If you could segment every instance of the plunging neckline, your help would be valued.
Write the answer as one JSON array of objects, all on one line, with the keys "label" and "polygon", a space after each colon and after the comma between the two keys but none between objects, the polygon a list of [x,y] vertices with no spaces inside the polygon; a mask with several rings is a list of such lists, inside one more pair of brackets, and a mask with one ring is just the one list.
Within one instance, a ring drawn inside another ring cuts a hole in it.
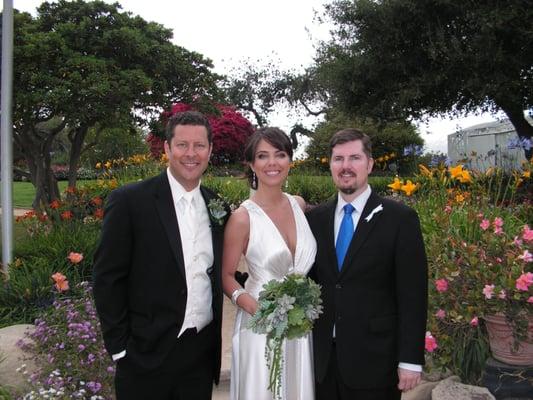
[{"label": "plunging neckline", "polygon": [[274,228],[285,247],[291,256],[294,268],[295,264],[296,256],[298,249],[298,242],[299,244],[298,235],[298,224],[293,206],[293,204],[291,200],[287,194],[283,193],[283,194],[289,203],[295,225],[295,237],[296,241],[295,245],[294,254],[291,250],[287,242],[284,238],[281,232],[270,216],[266,212],[261,206],[251,199],[247,199],[256,206],[266,217],[270,223]]}]

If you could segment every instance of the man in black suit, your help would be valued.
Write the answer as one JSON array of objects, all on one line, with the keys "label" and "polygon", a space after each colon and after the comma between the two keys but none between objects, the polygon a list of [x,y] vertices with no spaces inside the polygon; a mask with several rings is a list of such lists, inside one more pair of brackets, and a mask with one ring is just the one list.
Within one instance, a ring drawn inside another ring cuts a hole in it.
[{"label": "man in black suit", "polygon": [[211,128],[205,116],[196,112],[184,112],[171,117],[167,126],[164,148],[169,160],[168,168],[160,175],[141,182],[119,188],[110,194],[106,207],[100,243],[94,257],[94,296],[101,323],[106,349],[117,363],[115,387],[118,400],[152,399],[201,400],[211,399],[213,382],[218,383],[221,358],[221,325],[222,313],[221,258],[223,239],[223,226],[229,214],[229,209],[217,210],[215,193],[200,185],[200,179],[207,166],[213,148]]},{"label": "man in black suit", "polygon": [[333,180],[339,192],[334,199],[308,212],[310,225],[317,241],[317,255],[311,275],[321,286],[324,311],[314,327],[314,351],[317,400],[386,400],[399,399],[402,391],[410,390],[419,383],[423,363],[427,305],[427,264],[418,216],[411,208],[373,193],[368,183],[368,176],[373,166],[369,136],[355,129],[344,129],[333,136],[330,144],[331,152],[330,167]]}]

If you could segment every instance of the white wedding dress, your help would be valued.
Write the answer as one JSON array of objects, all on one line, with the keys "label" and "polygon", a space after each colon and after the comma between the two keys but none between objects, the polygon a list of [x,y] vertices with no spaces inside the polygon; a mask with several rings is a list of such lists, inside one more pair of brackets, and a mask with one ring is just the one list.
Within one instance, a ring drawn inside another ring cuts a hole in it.
[{"label": "white wedding dress", "polygon": [[[316,243],[303,212],[297,202],[291,195],[287,195],[292,208],[296,225],[297,240],[294,259],[282,236],[272,221],[262,209],[250,199],[241,203],[248,211],[250,222],[249,240],[245,257],[248,264],[249,274],[245,287],[248,293],[257,299],[263,285],[273,279],[280,280],[289,273],[307,274],[314,261],[316,250]],[[266,364],[265,354],[266,336],[253,333],[248,327],[250,315],[239,308],[237,312],[232,342],[232,363],[230,396],[231,400],[273,400],[272,393],[268,390],[269,370]],[[283,349],[284,363],[281,381],[281,399],[286,400],[314,400],[314,375],[312,347],[312,338],[310,333],[301,339],[285,340]]]}]

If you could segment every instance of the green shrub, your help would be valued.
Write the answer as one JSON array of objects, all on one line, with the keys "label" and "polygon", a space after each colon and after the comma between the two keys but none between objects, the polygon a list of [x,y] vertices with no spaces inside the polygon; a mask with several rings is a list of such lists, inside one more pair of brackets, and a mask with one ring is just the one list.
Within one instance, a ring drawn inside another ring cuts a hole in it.
[{"label": "green shrub", "polygon": [[54,272],[55,266],[44,259],[33,259],[27,263],[18,259],[9,267],[9,278],[4,275],[4,280],[0,288],[0,327],[24,323],[32,323],[39,313],[51,306],[54,298],[54,293],[52,289],[53,283],[51,277]]}]

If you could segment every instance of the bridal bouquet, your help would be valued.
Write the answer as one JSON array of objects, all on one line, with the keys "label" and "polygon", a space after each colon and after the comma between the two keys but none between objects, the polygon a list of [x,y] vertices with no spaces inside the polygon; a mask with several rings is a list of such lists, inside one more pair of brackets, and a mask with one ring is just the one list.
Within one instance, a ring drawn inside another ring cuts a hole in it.
[{"label": "bridal bouquet", "polygon": [[259,306],[257,312],[250,318],[249,326],[255,333],[267,335],[267,343],[265,351],[266,361],[270,371],[269,384],[268,388],[272,391],[274,398],[279,398],[279,392],[283,360],[282,347],[284,339],[293,339],[302,337],[311,331],[314,322],[322,311],[322,301],[320,297],[320,286],[308,278],[300,274],[289,274],[281,281],[272,280],[263,286],[263,290],[259,294]]}]

